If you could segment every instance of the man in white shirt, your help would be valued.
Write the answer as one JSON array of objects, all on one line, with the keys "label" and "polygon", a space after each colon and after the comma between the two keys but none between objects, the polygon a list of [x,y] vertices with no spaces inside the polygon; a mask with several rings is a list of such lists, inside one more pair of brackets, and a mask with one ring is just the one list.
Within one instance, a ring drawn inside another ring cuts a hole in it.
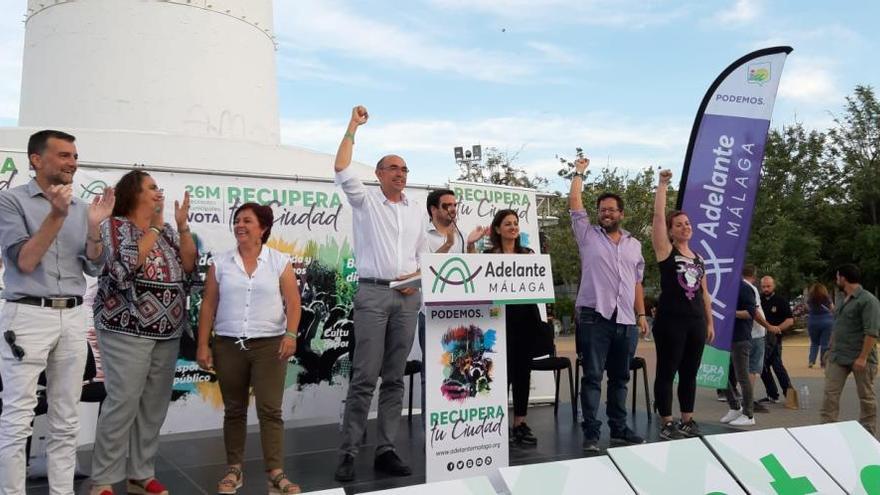
[{"label": "man in white shirt", "polygon": [[426,249],[426,219],[423,207],[404,193],[409,170],[404,160],[396,155],[387,155],[378,161],[375,172],[380,184],[380,189],[367,189],[350,167],[356,130],[368,120],[367,110],[360,105],[353,109],[349,124],[338,150],[334,165],[337,183],[343,190],[352,209],[354,250],[359,282],[354,301],[354,353],[352,361],[352,375],[346,400],[342,432],[341,460],[335,473],[335,479],[344,482],[353,480],[355,476],[354,462],[365,427],[371,401],[378,377],[382,378],[378,406],[378,437],[374,469],[396,476],[408,476],[412,471],[395,452],[394,443],[401,415],[404,389],[403,376],[407,357],[412,346],[421,299],[419,290],[412,287],[390,289],[389,282],[406,279],[417,274],[419,270],[417,255]]},{"label": "man in white shirt", "polygon": [[[457,202],[454,191],[447,189],[432,190],[427,197],[427,213],[431,220],[427,228],[427,236],[426,253],[476,253],[476,242],[489,233],[489,226],[478,226],[469,233],[466,240],[463,234],[457,225]],[[419,314],[418,340],[423,356],[425,352],[425,339],[426,323],[424,307]],[[425,408],[425,375],[424,371],[421,375],[421,407],[424,420]]]}]

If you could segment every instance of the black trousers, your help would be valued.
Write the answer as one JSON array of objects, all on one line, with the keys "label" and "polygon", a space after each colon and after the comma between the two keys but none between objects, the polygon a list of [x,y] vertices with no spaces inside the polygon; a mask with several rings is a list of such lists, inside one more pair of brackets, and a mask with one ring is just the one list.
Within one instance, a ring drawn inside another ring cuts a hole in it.
[{"label": "black trousers", "polygon": [[659,414],[664,417],[672,416],[672,399],[673,383],[677,372],[679,381],[677,392],[681,413],[693,413],[696,390],[696,377],[699,369],[707,335],[707,328],[705,320],[701,318],[688,318],[660,317],[655,323],[653,330],[657,358],[654,388],[655,406]]}]

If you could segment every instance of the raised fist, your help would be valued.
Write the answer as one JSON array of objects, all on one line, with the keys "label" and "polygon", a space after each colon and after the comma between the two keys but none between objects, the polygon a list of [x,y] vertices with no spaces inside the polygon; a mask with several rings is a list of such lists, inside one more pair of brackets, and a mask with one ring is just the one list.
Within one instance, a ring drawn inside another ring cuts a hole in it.
[{"label": "raised fist", "polygon": [[672,177],[672,172],[668,169],[664,169],[659,173],[660,183],[663,184],[669,184],[670,181]]},{"label": "raised fist", "polygon": [[352,112],[351,121],[352,122],[358,125],[362,125],[366,123],[369,117],[367,110],[364,106],[359,105],[353,108]]},{"label": "raised fist", "polygon": [[575,162],[575,168],[577,173],[583,173],[588,167],[590,163],[589,159],[584,157],[580,157]]}]

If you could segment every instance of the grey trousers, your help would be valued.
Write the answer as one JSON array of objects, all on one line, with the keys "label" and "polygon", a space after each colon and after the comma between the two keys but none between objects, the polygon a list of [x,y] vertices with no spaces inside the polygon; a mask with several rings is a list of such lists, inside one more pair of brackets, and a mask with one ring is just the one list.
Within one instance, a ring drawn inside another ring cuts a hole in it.
[{"label": "grey trousers", "polygon": [[[754,414],[754,394],[749,376],[749,360],[751,348],[751,340],[732,342],[730,371],[729,380],[729,385],[725,392],[730,410],[734,410],[742,408],[742,413],[751,418]],[[737,399],[734,392],[734,377],[739,385],[742,395],[742,404]]]},{"label": "grey trousers", "polygon": [[382,377],[378,405],[378,437],[376,456],[393,449],[401,414],[404,391],[403,377],[407,358],[413,344],[421,300],[420,292],[406,297],[398,291],[383,286],[361,283],[354,299],[354,329],[355,347],[352,365],[352,376],[346,399],[343,423],[341,453],[356,455],[365,428],[372,397],[378,377]]},{"label": "grey trousers", "polygon": [[136,337],[108,331],[98,331],[98,341],[105,377],[106,398],[102,406],[98,421],[92,463],[92,480],[97,485],[110,485],[126,479],[142,480],[154,476],[155,457],[159,446],[159,431],[165,419],[170,400],[180,339],[156,340]]}]

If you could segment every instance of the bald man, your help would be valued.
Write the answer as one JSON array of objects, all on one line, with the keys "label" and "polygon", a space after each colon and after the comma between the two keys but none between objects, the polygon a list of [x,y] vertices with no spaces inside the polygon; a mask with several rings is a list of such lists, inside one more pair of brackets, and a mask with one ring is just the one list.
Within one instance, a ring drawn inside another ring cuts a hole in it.
[{"label": "bald man", "polygon": [[[788,301],[775,292],[776,286],[775,280],[770,276],[764,276],[761,280],[761,305],[766,320],[770,326],[766,335],[764,365],[761,377],[768,395],[759,401],[763,403],[779,403],[785,398],[787,391],[791,386],[791,382],[782,360],[782,334],[793,326],[794,321]],[[779,383],[778,389],[773,376],[774,372]],[[781,397],[779,389],[781,388]]]}]

